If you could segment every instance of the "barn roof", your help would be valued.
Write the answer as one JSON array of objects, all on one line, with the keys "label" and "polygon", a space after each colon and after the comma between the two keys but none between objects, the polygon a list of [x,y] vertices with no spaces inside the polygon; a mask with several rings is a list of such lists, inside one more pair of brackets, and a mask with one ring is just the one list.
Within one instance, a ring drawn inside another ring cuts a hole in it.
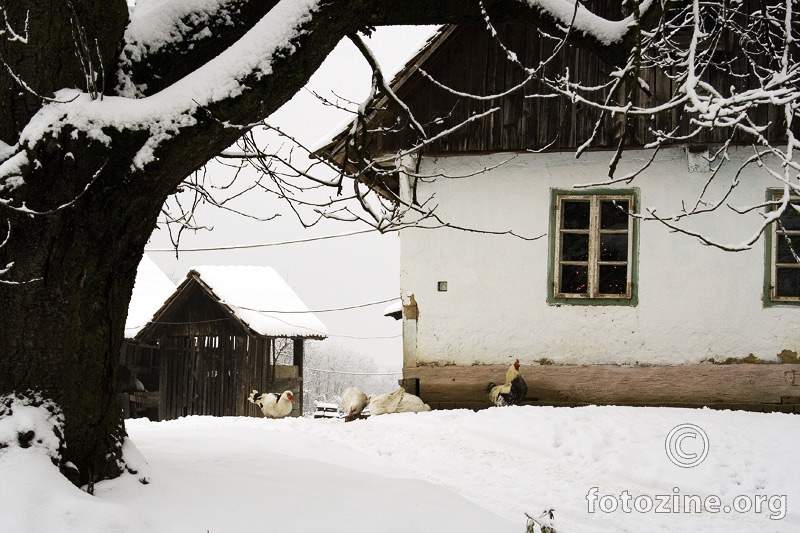
[{"label": "barn roof", "polygon": [[154,324],[163,315],[184,289],[192,285],[197,285],[236,321],[254,334],[267,337],[310,338],[322,339],[327,337],[327,328],[307,307],[279,274],[273,268],[261,266],[226,266],[197,266],[190,269],[184,281],[162,306],[153,318]]},{"label": "barn roof", "polygon": [[164,302],[175,290],[176,286],[156,264],[145,254],[142,258],[138,267],[133,292],[129,306],[125,329],[125,339],[133,339],[160,308]]}]

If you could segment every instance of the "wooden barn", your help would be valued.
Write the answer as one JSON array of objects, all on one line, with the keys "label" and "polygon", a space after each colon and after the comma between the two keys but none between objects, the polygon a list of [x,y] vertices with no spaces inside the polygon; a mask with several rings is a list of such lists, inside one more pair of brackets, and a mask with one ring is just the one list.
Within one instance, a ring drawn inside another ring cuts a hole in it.
[{"label": "wooden barn", "polygon": [[[621,113],[606,113],[565,96],[554,96],[536,80],[523,85],[529,69],[546,64],[544,74],[554,79],[566,71],[589,86],[601,86],[614,77],[614,69],[589,51],[566,46],[557,53],[558,42],[523,24],[498,24],[496,38],[483,26],[444,26],[393,80],[392,91],[427,130],[423,151],[407,151],[421,139],[390,98],[376,102],[362,127],[345,129],[315,154],[355,173],[373,189],[414,206],[436,205],[436,219],[416,219],[410,208],[400,232],[400,285],[402,309],[386,309],[403,320],[403,373],[405,386],[435,408],[489,406],[486,383],[503,379],[507,367],[518,357],[528,384],[528,403],[555,405],[609,404],[690,406],[800,412],[800,269],[789,238],[800,233],[800,216],[790,206],[751,249],[733,253],[700,244],[692,233],[706,235],[720,242],[745,242],[778,205],[800,205],[800,198],[758,165],[748,165],[754,147],[740,131],[721,128],[655,149],[649,146],[656,131],[687,131],[689,119],[678,105],[668,113],[625,120]],[[662,102],[680,90],[681,81],[654,67],[639,73],[649,90],[635,93],[638,103]],[[691,206],[719,203],[734,207],[680,220],[689,234],[679,234],[646,213],[651,207],[668,216]],[[763,104],[752,115],[757,124],[769,124],[763,136],[779,144],[786,134],[782,106]],[[738,94],[759,87],[757,75],[731,76],[724,68],[706,71],[714,85]],[[747,72],[747,59],[733,40],[716,42],[714,62]],[[616,173],[632,179],[609,180],[609,164],[622,140],[626,148]],[[381,175],[359,158],[365,153],[387,165]],[[576,151],[591,138],[593,147],[576,158]],[[755,206],[759,209],[734,211],[737,206]]]},{"label": "wooden barn", "polygon": [[301,416],[304,342],[310,339],[325,339],[327,329],[309,310],[275,270],[268,267],[246,266],[203,266],[191,269],[184,280],[129,343],[121,364],[147,392],[135,392],[134,395],[150,395],[152,406],[140,413],[153,419],[166,420],[191,415],[234,416],[263,416],[258,408],[247,401],[249,391],[269,392],[291,390],[297,398],[291,416]]}]

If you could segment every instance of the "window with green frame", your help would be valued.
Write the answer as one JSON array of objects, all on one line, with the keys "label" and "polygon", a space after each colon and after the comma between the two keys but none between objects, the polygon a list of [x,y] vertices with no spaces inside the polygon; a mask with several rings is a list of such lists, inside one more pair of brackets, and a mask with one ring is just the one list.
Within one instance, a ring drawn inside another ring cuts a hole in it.
[{"label": "window with green frame", "polygon": [[572,191],[553,191],[553,216],[551,224],[551,256],[550,266],[551,282],[548,297],[551,302],[600,305],[605,304],[636,305],[635,283],[636,269],[636,220],[629,215],[635,211],[636,197],[634,191],[616,191],[576,194]]},{"label": "window with green frame", "polygon": [[[771,224],[767,234],[765,288],[765,303],[789,303],[800,304],[800,197],[791,196],[790,201],[779,218]],[[769,210],[777,210],[782,206],[781,201],[784,195],[783,191],[768,191]]]}]

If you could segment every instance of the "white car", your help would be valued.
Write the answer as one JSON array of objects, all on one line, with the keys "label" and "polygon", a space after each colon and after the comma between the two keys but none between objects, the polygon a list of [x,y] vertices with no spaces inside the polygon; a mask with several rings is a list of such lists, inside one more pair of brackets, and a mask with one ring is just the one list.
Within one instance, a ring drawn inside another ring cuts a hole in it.
[{"label": "white car", "polygon": [[341,418],[341,413],[340,415],[338,407],[336,404],[320,402],[316,404],[316,409],[313,415],[313,418]]}]

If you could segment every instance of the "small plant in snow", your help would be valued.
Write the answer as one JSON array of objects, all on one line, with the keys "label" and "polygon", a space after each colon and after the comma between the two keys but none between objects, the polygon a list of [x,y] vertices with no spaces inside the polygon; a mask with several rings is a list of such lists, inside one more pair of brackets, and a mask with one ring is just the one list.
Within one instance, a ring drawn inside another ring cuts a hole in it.
[{"label": "small plant in snow", "polygon": [[558,533],[553,524],[554,518],[554,509],[547,509],[540,514],[539,516],[535,518],[525,513],[527,518],[526,527],[526,533]]}]

